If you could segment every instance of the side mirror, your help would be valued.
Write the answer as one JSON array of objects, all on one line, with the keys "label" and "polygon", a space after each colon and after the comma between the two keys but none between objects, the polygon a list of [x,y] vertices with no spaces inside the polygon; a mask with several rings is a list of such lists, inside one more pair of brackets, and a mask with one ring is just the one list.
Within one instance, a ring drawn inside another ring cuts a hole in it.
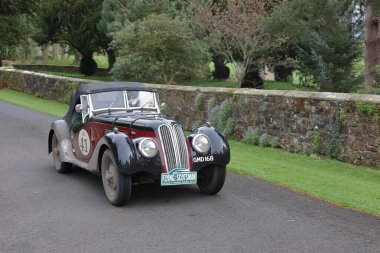
[{"label": "side mirror", "polygon": [[77,104],[75,107],[75,111],[78,113],[82,113],[83,109],[83,106],[81,104]]}]

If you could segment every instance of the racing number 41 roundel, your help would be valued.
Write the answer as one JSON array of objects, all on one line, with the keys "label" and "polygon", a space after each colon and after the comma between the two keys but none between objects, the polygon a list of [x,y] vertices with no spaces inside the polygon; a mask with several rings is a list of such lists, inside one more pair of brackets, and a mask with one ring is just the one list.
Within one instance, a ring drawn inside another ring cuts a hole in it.
[{"label": "racing number 41 roundel", "polygon": [[90,139],[88,134],[86,130],[82,129],[79,133],[79,146],[81,153],[85,156],[87,156],[89,154],[90,150]]}]

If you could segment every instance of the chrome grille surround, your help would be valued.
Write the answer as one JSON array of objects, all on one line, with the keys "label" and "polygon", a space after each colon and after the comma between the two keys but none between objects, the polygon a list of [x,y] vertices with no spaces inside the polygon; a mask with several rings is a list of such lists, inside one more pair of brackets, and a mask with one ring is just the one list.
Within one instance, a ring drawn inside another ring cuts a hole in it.
[{"label": "chrome grille surround", "polygon": [[165,159],[165,163],[167,171],[168,172],[176,168],[181,168],[190,169],[189,162],[189,158],[187,146],[186,139],[182,130],[179,124],[163,124],[158,127],[158,131],[159,135],[161,141]]}]

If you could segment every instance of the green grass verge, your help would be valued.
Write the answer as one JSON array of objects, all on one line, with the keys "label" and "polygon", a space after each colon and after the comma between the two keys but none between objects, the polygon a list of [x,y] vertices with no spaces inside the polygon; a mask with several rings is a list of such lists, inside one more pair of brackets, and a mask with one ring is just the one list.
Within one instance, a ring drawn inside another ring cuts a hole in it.
[{"label": "green grass verge", "polygon": [[30,109],[34,110],[59,117],[63,117],[67,112],[69,106],[66,104],[49,100],[45,100],[40,98],[9,89],[0,89],[0,100],[1,100],[17,105]]},{"label": "green grass verge", "polygon": [[251,146],[235,141],[230,141],[231,146],[232,158],[229,167],[232,171],[262,179],[330,202],[342,206],[362,211],[380,216],[380,171],[361,166],[356,166],[351,164],[333,160],[308,157],[307,155],[289,153],[281,150]]},{"label": "green grass verge", "polygon": [[[231,162],[228,166],[230,170],[242,174],[262,179],[320,199],[345,207],[369,213],[380,217],[380,171],[361,166],[356,166],[334,160],[315,158],[300,154],[293,154],[281,150],[251,146],[236,141],[230,140],[231,152]],[[67,112],[68,105],[56,102],[41,99],[8,89],[0,90],[0,99],[15,104],[31,109],[61,117]]]}]

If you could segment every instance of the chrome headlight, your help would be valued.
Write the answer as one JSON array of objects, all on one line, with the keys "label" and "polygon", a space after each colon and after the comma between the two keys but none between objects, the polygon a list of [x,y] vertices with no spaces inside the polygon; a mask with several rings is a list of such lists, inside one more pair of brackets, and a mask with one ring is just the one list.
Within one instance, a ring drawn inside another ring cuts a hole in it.
[{"label": "chrome headlight", "polygon": [[201,134],[197,134],[192,140],[192,146],[196,152],[200,153],[201,154],[205,154],[209,151],[211,146],[209,138],[205,135]]},{"label": "chrome headlight", "polygon": [[155,156],[158,152],[158,150],[156,142],[154,140],[147,138],[145,138],[139,142],[139,143],[138,147],[140,154],[146,158],[151,158]]}]

